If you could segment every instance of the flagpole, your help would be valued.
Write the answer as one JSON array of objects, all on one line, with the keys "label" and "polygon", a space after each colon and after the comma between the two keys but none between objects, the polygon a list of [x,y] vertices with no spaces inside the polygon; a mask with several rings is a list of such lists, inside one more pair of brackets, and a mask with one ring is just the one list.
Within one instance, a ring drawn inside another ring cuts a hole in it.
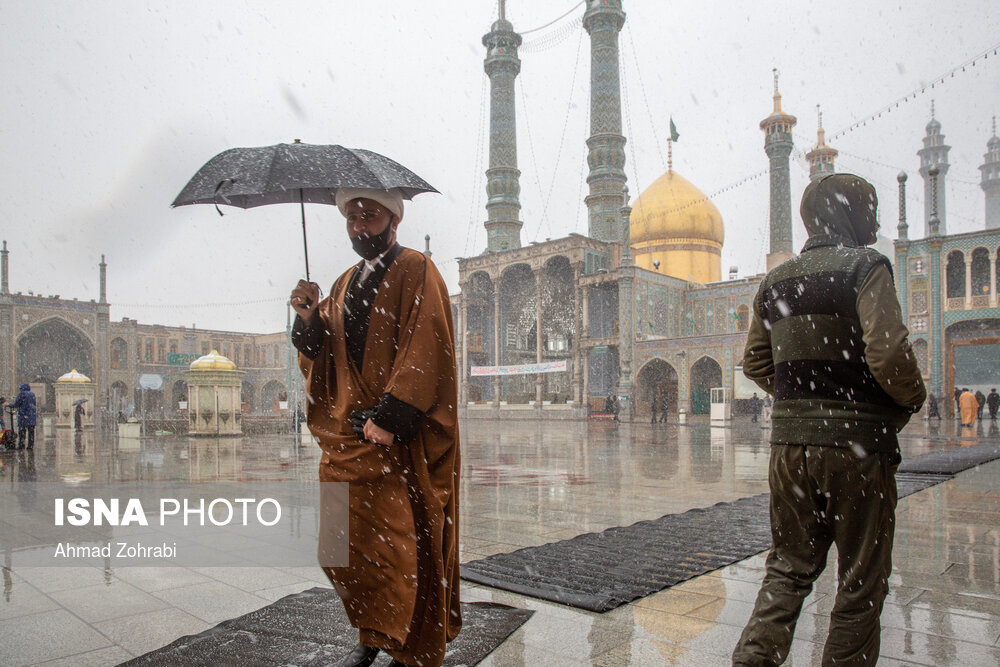
[{"label": "flagpole", "polygon": [[668,136],[668,171],[672,171],[672,138]]}]

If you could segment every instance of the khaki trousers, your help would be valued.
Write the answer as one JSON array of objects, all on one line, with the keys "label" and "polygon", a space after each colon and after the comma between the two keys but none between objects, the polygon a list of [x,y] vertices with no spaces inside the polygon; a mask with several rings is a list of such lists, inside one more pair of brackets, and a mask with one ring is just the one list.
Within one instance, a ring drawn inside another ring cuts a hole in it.
[{"label": "khaki trousers", "polygon": [[825,566],[830,545],[836,544],[838,552],[838,587],[822,661],[823,665],[875,665],[880,651],[880,614],[888,589],[897,495],[895,480],[896,465],[885,452],[862,455],[849,448],[796,445],[772,445],[769,471],[772,547],[766,562],[766,573],[751,617],[732,656],[734,665],[779,665],[786,660],[803,601]]}]

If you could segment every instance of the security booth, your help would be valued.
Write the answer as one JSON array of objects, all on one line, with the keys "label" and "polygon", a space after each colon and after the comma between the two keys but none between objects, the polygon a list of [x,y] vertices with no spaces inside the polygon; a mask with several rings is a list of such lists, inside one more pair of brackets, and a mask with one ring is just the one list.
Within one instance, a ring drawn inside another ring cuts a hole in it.
[{"label": "security booth", "polygon": [[94,428],[94,404],[96,392],[94,383],[86,376],[74,369],[57,379],[53,386],[55,396],[56,414],[56,428],[73,428],[77,405],[81,405],[83,409],[81,424],[82,428]]},{"label": "security booth", "polygon": [[242,435],[241,391],[242,379],[246,372],[236,370],[236,364],[213,349],[209,354],[200,357],[191,363],[185,375],[188,391],[189,435]]},{"label": "security booth", "polygon": [[710,408],[710,417],[711,421],[729,421],[732,417],[732,402],[730,390],[724,387],[717,387],[710,390],[710,397],[711,401]]}]

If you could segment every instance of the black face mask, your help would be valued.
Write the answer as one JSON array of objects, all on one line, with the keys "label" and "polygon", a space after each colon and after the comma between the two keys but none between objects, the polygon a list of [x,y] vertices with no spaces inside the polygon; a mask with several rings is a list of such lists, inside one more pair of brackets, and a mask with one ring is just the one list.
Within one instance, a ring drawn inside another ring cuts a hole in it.
[{"label": "black face mask", "polygon": [[363,233],[351,239],[352,245],[356,253],[366,260],[370,261],[390,248],[390,239],[392,232],[392,223],[390,222],[381,234],[373,235]]}]

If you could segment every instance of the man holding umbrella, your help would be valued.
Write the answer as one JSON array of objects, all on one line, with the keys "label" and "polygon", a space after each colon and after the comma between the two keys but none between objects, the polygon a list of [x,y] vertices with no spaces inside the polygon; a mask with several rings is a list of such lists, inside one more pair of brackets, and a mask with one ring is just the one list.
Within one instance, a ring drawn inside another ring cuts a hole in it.
[{"label": "man holding umbrella", "polygon": [[403,214],[403,197],[395,190],[337,188],[336,204],[347,220],[347,233],[362,261],[342,274],[322,301],[317,284],[300,280],[290,297],[297,314],[292,336],[308,386],[308,425],[321,446],[320,481],[350,483],[350,562],[346,567],[323,568],[340,595],[351,623],[359,629],[359,644],[341,665],[368,667],[382,649],[393,657],[392,665],[441,665],[446,646],[460,631],[458,533],[459,445],[456,372],[452,317],[446,285],[429,257],[396,244],[396,231]]}]

